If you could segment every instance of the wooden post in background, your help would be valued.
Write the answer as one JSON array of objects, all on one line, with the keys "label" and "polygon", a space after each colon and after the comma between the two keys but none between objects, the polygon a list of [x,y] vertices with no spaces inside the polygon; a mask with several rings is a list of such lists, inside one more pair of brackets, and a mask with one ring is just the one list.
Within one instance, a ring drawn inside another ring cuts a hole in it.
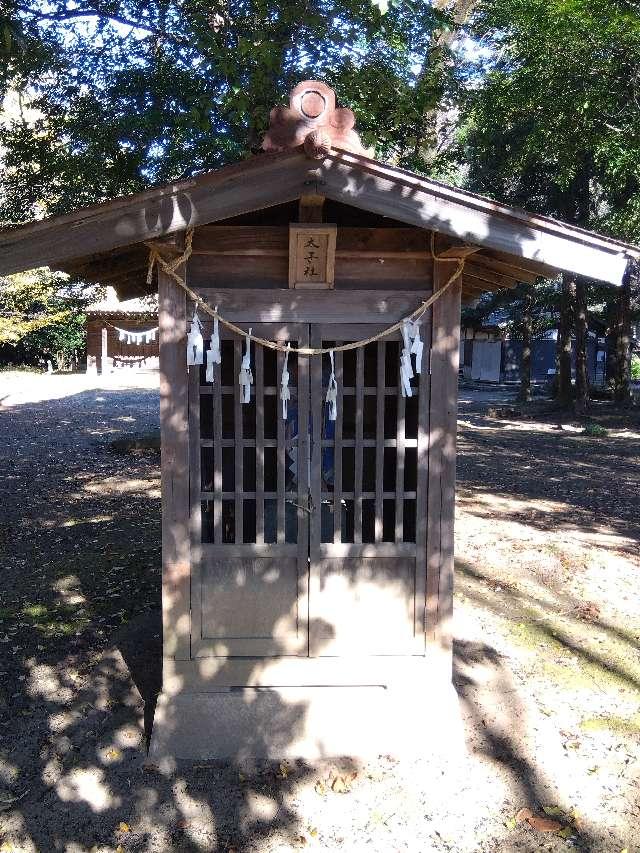
[{"label": "wooden post in background", "polygon": [[[432,321],[428,508],[427,521],[427,653],[435,658],[434,662],[450,679],[452,668],[452,625],[454,554],[454,528],[458,383],[460,328],[460,313],[462,282],[461,277],[434,303]],[[433,285],[434,293],[445,285],[455,268],[453,263],[435,260],[433,268]]]},{"label": "wooden post in background", "polygon": [[101,374],[106,375],[110,372],[108,362],[108,332],[107,328],[102,328],[101,333]]},{"label": "wooden post in background", "polygon": [[[161,437],[162,535],[162,582],[163,656],[184,660],[190,658],[190,569],[188,387],[186,359],[186,294],[159,268],[158,273],[159,307],[160,413]],[[181,267],[177,272],[181,275],[185,268]]]}]

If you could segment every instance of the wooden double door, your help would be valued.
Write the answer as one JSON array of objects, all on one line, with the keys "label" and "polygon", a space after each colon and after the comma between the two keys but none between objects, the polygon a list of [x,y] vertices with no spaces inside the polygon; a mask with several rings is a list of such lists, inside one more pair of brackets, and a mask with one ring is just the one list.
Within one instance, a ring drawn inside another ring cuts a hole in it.
[{"label": "wooden double door", "polygon": [[[425,642],[428,391],[428,351],[425,345],[423,372],[412,379],[412,397],[403,397],[399,379],[400,334],[357,349],[334,353],[338,392],[336,421],[331,421],[325,398],[331,369],[329,356],[288,357],[290,398],[286,420],[282,412],[281,385],[284,354],[251,344],[251,364],[254,378],[250,403],[242,403],[238,379],[245,341],[221,329],[222,364],[215,367],[213,382],[206,382],[205,369],[190,368],[189,398],[192,586],[191,591],[191,656],[239,657],[424,654]],[[253,334],[298,346],[331,347],[377,334],[383,328],[369,324],[269,324],[253,324]]]}]

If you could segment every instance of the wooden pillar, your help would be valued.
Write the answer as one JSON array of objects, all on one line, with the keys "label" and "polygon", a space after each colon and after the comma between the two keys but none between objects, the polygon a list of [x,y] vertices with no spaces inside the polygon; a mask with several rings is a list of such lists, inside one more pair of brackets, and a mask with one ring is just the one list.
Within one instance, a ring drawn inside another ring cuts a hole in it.
[{"label": "wooden pillar", "polygon": [[[433,305],[432,325],[428,508],[427,529],[427,651],[450,677],[452,668],[452,629],[451,624],[453,601],[455,482],[460,324],[460,314],[462,279],[458,279]],[[434,293],[445,285],[456,267],[450,262],[434,261],[433,272]]]},{"label": "wooden pillar", "polygon": [[162,583],[163,651],[165,657],[186,660],[190,658],[190,584],[189,479],[188,380],[186,361],[186,293],[164,273],[158,270],[159,304],[160,417],[161,433],[162,541]]},{"label": "wooden pillar", "polygon": [[102,328],[101,333],[101,372],[104,376],[109,373],[108,356],[108,332],[107,328]]}]

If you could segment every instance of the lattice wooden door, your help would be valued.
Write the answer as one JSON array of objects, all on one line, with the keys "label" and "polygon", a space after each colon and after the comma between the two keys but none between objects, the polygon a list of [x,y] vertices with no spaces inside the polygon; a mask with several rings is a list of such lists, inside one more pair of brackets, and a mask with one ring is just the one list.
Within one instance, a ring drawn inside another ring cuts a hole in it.
[{"label": "lattice wooden door", "polygon": [[[190,423],[192,531],[192,656],[236,656],[386,654],[423,654],[425,641],[426,513],[428,410],[428,373],[413,379],[414,396],[404,399],[399,385],[399,340],[389,339],[335,357],[339,396],[337,421],[329,422],[325,400],[329,370],[329,357],[289,358],[291,398],[287,422],[282,419],[280,389],[283,355],[258,346],[251,349],[255,381],[249,405],[241,403],[238,377],[244,342],[221,329],[222,365],[215,370],[214,383],[205,383],[205,371],[192,371],[190,386]],[[381,330],[373,325],[254,324],[254,333],[267,338],[318,347],[365,338]]]},{"label": "lattice wooden door", "polygon": [[[252,344],[253,385],[250,404],[241,402],[238,378],[244,341],[221,329],[222,364],[215,368],[214,383],[205,383],[205,370],[194,371],[190,385],[190,418],[192,534],[192,655],[239,656],[304,655],[308,654],[308,462],[309,451],[308,360],[289,355],[290,391],[289,416],[286,423],[281,416],[280,383],[284,355]],[[308,325],[255,324],[252,330],[264,338],[308,345]]]},{"label": "lattice wooden door", "polygon": [[[413,397],[404,399],[399,382],[400,341],[393,337],[358,349],[335,354],[338,394],[337,421],[329,422],[323,392],[327,385],[327,364],[313,358],[311,365],[311,398],[313,431],[311,474],[312,513],[310,533],[310,654],[423,654],[425,645],[426,567],[426,517],[428,418],[428,370],[412,380]],[[382,329],[369,325],[324,325],[312,327],[312,347],[325,347],[370,337]]]}]

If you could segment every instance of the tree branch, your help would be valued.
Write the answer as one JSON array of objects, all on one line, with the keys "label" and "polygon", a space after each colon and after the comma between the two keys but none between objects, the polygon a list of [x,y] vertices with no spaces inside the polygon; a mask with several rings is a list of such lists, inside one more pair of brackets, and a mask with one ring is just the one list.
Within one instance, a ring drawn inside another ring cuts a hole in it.
[{"label": "tree branch", "polygon": [[84,18],[97,18],[109,21],[143,31],[156,36],[164,38],[176,44],[183,45],[189,44],[189,40],[169,33],[163,30],[140,21],[136,21],[95,8],[83,9],[67,9],[54,13],[40,13],[26,7],[18,7],[19,11],[32,17],[36,22],[49,21],[61,23],[67,21]]}]

